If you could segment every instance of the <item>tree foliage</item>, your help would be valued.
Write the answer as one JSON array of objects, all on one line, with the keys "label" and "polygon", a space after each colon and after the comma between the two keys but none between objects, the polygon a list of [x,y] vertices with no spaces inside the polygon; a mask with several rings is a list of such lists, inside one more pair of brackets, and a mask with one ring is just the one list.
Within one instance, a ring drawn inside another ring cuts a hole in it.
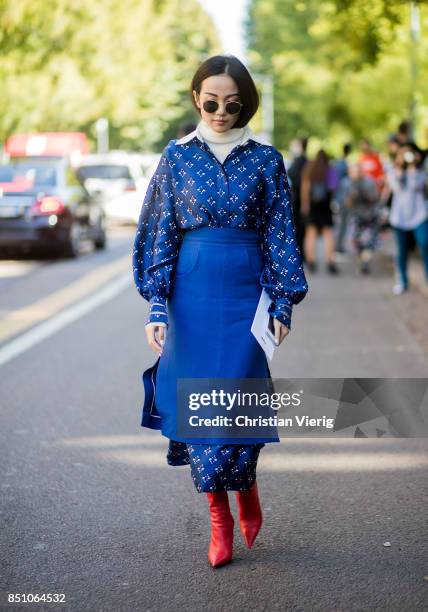
[{"label": "tree foliage", "polygon": [[69,130],[83,130],[93,137],[95,121],[101,116],[108,117],[111,127],[111,144],[115,147],[121,146],[143,149],[162,146],[167,139],[174,136],[180,122],[194,116],[188,92],[191,77],[198,64],[208,55],[221,51],[213,24],[196,0],[99,0],[95,2],[80,0],[0,0],[0,79],[2,94],[0,98],[0,141],[16,131]]},{"label": "tree foliage", "polygon": [[311,135],[337,149],[345,139],[358,139],[368,134],[379,144],[383,143],[386,131],[392,131],[400,120],[407,118],[412,91],[415,84],[419,111],[419,132],[428,120],[427,58],[428,54],[428,1],[420,0],[420,7],[422,36],[418,52],[419,73],[416,82],[412,81],[410,65],[409,3],[397,0],[250,0],[246,27],[251,69],[271,74],[274,78],[275,126],[276,144],[284,148],[292,137],[300,135]]}]

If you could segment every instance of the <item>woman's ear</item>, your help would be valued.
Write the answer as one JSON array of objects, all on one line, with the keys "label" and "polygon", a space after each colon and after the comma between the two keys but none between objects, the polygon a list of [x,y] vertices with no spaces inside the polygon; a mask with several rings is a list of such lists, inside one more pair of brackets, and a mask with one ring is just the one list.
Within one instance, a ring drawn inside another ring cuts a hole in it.
[{"label": "woman's ear", "polygon": [[197,90],[193,90],[192,93],[196,104],[200,111],[200,109],[199,94],[195,91]]}]

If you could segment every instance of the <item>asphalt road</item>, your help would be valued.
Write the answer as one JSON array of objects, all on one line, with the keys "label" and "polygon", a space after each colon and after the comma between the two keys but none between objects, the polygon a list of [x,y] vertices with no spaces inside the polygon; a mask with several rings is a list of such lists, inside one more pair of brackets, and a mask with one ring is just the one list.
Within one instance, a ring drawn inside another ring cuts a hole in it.
[{"label": "asphalt road", "polygon": [[[344,612],[377,610],[411,612],[428,609],[427,496],[428,442],[422,438],[293,438],[266,447],[259,456],[258,479],[265,520],[253,550],[246,549],[236,528],[234,562],[213,571],[206,558],[210,526],[205,495],[195,493],[188,466],[171,468],[165,461],[167,438],[139,426],[143,394],[141,374],[157,357],[146,345],[144,327],[147,306],[134,289],[126,257],[130,256],[132,231],[113,233],[107,253],[86,253],[77,261],[0,261],[1,535],[1,610],[61,610],[97,612],[259,610]],[[293,314],[293,329],[279,351],[271,373],[277,377],[427,377],[428,368],[426,345],[426,299],[416,293],[405,297],[412,310],[390,293],[391,280],[379,263],[371,278],[360,277],[351,260],[342,264],[341,278],[329,277],[323,272],[308,277],[311,292]],[[63,593],[65,603],[6,604],[7,593]]]}]

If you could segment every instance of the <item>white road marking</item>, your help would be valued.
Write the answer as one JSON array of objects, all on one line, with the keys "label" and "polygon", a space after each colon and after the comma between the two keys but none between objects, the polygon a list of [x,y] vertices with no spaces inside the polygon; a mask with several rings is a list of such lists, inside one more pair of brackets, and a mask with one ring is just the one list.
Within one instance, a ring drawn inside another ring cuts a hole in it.
[{"label": "white road marking", "polygon": [[32,261],[6,260],[0,260],[0,280],[4,278],[15,277],[27,275],[35,268],[41,266],[37,261]]},{"label": "white road marking", "polygon": [[117,275],[130,269],[129,254],[121,258],[102,266],[91,270],[82,277],[60,289],[24,307],[6,313],[0,320],[0,344],[31,328],[37,323],[47,320],[66,308],[76,303],[90,295],[97,289],[105,286]]},{"label": "white road marking", "polygon": [[132,276],[129,272],[121,275],[116,279],[109,281],[108,285],[95,293],[66,309],[53,316],[0,348],[0,367],[8,362],[55,333],[111,299],[132,285],[133,280]]}]

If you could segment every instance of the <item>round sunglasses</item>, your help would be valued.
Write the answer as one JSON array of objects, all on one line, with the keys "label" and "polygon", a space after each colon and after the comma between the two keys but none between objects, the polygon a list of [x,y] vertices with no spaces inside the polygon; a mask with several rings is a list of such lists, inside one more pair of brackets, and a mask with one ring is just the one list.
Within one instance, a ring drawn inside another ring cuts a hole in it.
[{"label": "round sunglasses", "polygon": [[[239,102],[235,101],[230,101],[225,104],[225,109],[228,114],[235,114],[239,113],[243,104]],[[218,101],[213,100],[208,100],[203,103],[204,110],[208,113],[213,113],[217,111],[219,107]]]}]

